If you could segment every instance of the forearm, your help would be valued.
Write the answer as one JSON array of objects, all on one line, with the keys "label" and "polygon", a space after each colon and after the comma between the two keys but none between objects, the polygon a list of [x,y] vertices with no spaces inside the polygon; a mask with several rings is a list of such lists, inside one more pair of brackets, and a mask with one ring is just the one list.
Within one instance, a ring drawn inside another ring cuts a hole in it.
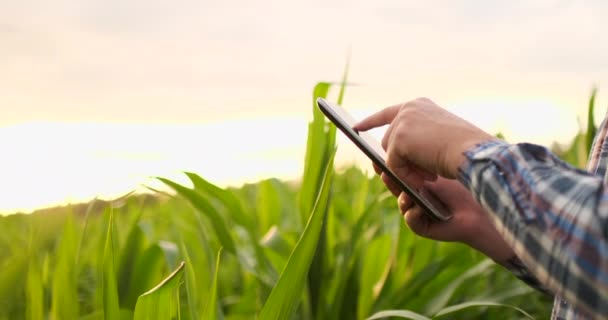
[{"label": "forearm", "polygon": [[566,165],[543,148],[531,145],[512,145],[493,142],[485,144],[466,153],[467,160],[461,168],[460,179],[489,213],[491,218],[500,234],[538,281],[556,293],[563,296],[574,304],[596,314],[606,313],[608,306],[608,247],[606,243],[606,220],[608,216],[607,196],[601,179]]}]

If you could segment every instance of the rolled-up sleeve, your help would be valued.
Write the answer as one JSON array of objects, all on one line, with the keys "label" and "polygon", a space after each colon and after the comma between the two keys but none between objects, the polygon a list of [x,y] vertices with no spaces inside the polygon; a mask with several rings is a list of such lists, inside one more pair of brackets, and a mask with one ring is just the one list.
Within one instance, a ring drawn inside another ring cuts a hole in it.
[{"label": "rolled-up sleeve", "polygon": [[466,160],[459,170],[459,179],[489,213],[498,231],[511,247],[542,290],[548,289],[567,300],[570,304],[596,317],[608,314],[608,248],[607,241],[608,227],[608,194],[601,178],[570,166],[556,157],[546,148],[531,144],[510,144],[499,141],[491,141],[479,145],[465,153]]}]

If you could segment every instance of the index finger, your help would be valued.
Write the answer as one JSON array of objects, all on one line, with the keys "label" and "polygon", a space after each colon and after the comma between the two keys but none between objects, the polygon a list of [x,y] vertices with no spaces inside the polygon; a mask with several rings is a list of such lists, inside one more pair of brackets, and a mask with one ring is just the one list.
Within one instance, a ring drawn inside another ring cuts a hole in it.
[{"label": "index finger", "polygon": [[385,108],[371,115],[357,123],[353,128],[356,131],[365,131],[392,123],[393,120],[397,115],[402,105],[395,105],[390,107]]}]

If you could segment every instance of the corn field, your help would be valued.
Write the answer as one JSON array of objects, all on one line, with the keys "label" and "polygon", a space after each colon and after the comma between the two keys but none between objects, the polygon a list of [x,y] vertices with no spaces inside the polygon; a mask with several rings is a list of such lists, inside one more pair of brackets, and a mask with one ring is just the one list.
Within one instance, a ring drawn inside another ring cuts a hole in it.
[{"label": "corn field", "polygon": [[[398,211],[395,200],[377,177],[369,177],[355,167],[335,172],[333,165],[336,131],[313,105],[316,97],[325,97],[331,88],[339,90],[338,103],[344,96],[344,82],[340,85],[319,82],[314,89],[312,105],[314,116],[309,128],[304,172],[298,184],[271,179],[237,188],[220,188],[194,173],[186,173],[192,186],[185,186],[163,178],[158,178],[176,193],[134,194],[110,202],[99,201],[63,208],[48,209],[29,215],[18,214],[0,217],[0,319],[390,319],[544,319],[549,317],[552,300],[521,283],[502,267],[462,244],[435,242],[418,237],[409,231]],[[593,115],[595,91],[589,101],[589,128],[576,137],[567,149],[556,150],[564,159],[578,166],[584,165],[595,130]]]}]

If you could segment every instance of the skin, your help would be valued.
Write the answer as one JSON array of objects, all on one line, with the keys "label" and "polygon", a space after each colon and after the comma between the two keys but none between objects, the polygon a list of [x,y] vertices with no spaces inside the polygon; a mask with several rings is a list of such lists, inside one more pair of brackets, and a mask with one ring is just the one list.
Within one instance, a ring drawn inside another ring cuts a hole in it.
[{"label": "skin", "polygon": [[364,131],[387,125],[389,126],[382,140],[382,145],[387,152],[386,164],[401,179],[416,188],[425,188],[441,200],[453,218],[446,222],[435,222],[425,215],[422,208],[416,206],[406,194],[375,166],[376,172],[382,175],[382,179],[389,189],[398,199],[398,204],[407,224],[412,231],[421,236],[440,241],[456,241],[468,244],[501,264],[516,255],[496,230],[487,212],[477,202],[463,185],[455,180],[458,174],[458,169],[465,161],[464,152],[480,143],[495,139],[493,136],[442,108],[427,98],[420,98],[409,102],[389,107],[369,116],[352,128],[358,131]]}]

